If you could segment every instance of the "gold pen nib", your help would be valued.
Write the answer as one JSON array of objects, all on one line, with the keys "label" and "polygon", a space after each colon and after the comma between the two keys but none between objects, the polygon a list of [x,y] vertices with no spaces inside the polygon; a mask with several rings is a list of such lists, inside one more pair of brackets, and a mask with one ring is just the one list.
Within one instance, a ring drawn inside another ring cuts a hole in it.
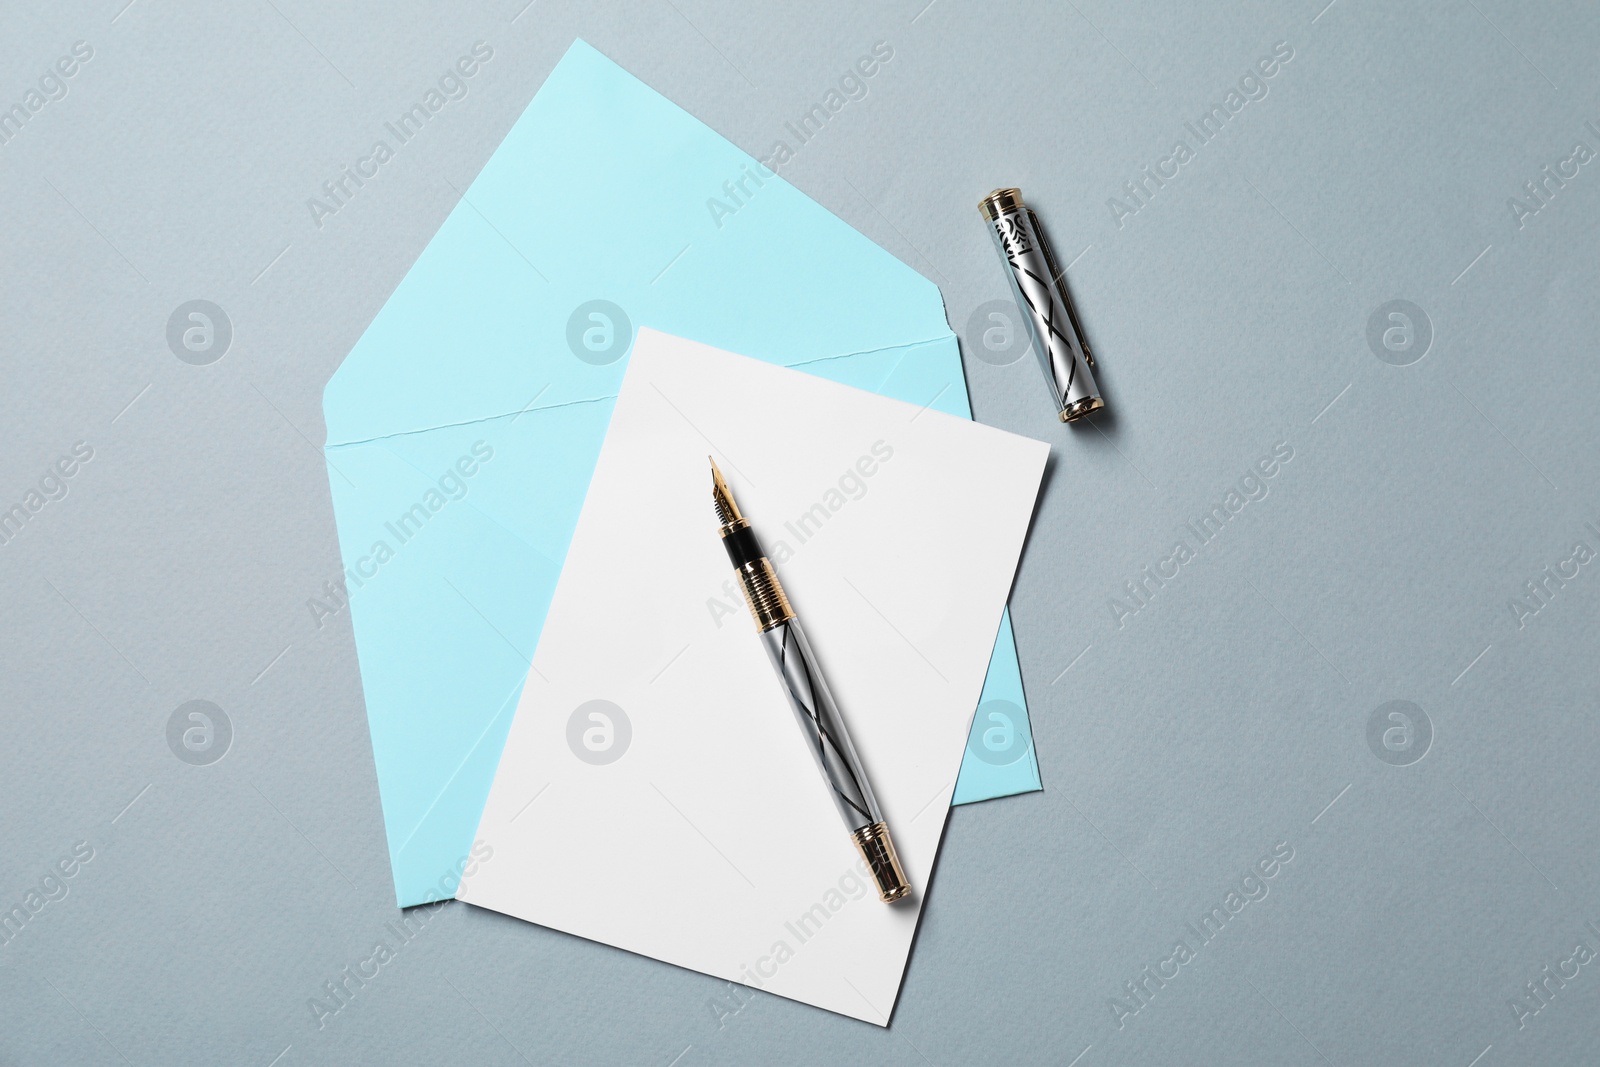
[{"label": "gold pen nib", "polygon": [[733,498],[714,460],[708,455],[713,475],[713,503],[720,523],[725,525],[743,521],[742,513]]}]

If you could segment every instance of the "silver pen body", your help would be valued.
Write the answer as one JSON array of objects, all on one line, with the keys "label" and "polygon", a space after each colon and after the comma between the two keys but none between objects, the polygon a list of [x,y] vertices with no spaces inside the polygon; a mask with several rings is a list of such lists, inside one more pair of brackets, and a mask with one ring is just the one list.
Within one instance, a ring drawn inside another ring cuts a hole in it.
[{"label": "silver pen body", "polygon": [[910,897],[911,889],[893,844],[885,819],[837,703],[823,675],[810,644],[772,566],[713,462],[713,502],[719,521],[719,532],[775,673],[832,800],[884,902],[892,902]]},{"label": "silver pen body", "polygon": [[853,834],[864,827],[885,821],[837,705],[798,619],[791,618],[761,632],[761,638],[803,734],[847,830]]},{"label": "silver pen body", "polygon": [[1083,336],[1059,266],[1034,213],[1023,202],[1017,189],[997,189],[981,202],[980,207],[1007,274],[1033,348],[1063,422],[1074,421],[1105,406],[1093,376],[1094,360]]}]

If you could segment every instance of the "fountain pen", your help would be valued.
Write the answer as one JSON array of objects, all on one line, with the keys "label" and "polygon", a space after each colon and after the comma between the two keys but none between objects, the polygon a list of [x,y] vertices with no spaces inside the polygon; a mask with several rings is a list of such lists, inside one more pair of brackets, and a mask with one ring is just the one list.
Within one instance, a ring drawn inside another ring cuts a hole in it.
[{"label": "fountain pen", "polygon": [[736,504],[717,466],[712,459],[713,499],[722,542],[734,567],[764,645],[803,734],[842,819],[875,882],[881,901],[894,902],[910,896],[911,890],[889,834],[888,827],[835,700],[819,668],[811,646],[753,529]]}]

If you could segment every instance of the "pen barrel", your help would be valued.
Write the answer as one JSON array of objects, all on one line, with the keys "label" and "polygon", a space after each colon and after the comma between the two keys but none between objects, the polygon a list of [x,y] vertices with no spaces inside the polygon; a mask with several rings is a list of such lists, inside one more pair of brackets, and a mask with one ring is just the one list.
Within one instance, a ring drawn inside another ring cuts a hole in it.
[{"label": "pen barrel", "polygon": [[762,631],[762,640],[803,734],[842,819],[875,880],[881,899],[887,902],[902,899],[911,891],[896,853],[881,810],[841,714],[798,619],[792,617]]},{"label": "pen barrel", "polygon": [[817,663],[814,652],[755,533],[740,510],[713,460],[713,503],[718,519],[720,536],[781,685],[836,808],[884,902],[895,902],[912,893],[880,808],[835,699]]},{"label": "pen barrel", "polygon": [[1034,212],[1023,204],[1018,189],[1001,189],[992,193],[979,204],[1007,275],[1035,353],[1063,422],[1073,421],[1105,406],[1093,376],[1094,359],[1084,339],[1062,273]]},{"label": "pen barrel", "polygon": [[818,665],[812,648],[798,619],[791,618],[761,633],[761,638],[806,741],[816,761],[846,828],[852,832],[884,820],[836,701]]}]

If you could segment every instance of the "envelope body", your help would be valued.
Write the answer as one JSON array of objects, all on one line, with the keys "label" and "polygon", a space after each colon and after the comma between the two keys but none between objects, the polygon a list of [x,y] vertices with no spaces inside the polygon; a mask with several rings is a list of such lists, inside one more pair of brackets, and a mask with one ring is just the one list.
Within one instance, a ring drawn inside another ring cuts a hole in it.
[{"label": "envelope body", "polygon": [[[938,410],[970,418],[957,344],[934,286],[705,126],[579,40],[571,47],[324,390],[328,473],[398,902],[403,907],[450,897],[468,865],[478,822],[601,445],[636,328],[644,325]],[[1039,788],[1033,751],[1013,738],[998,752],[970,748],[957,801]],[[1015,652],[1005,623],[982,700],[1025,713]],[[745,625],[732,589],[705,607],[725,625]]]}]

